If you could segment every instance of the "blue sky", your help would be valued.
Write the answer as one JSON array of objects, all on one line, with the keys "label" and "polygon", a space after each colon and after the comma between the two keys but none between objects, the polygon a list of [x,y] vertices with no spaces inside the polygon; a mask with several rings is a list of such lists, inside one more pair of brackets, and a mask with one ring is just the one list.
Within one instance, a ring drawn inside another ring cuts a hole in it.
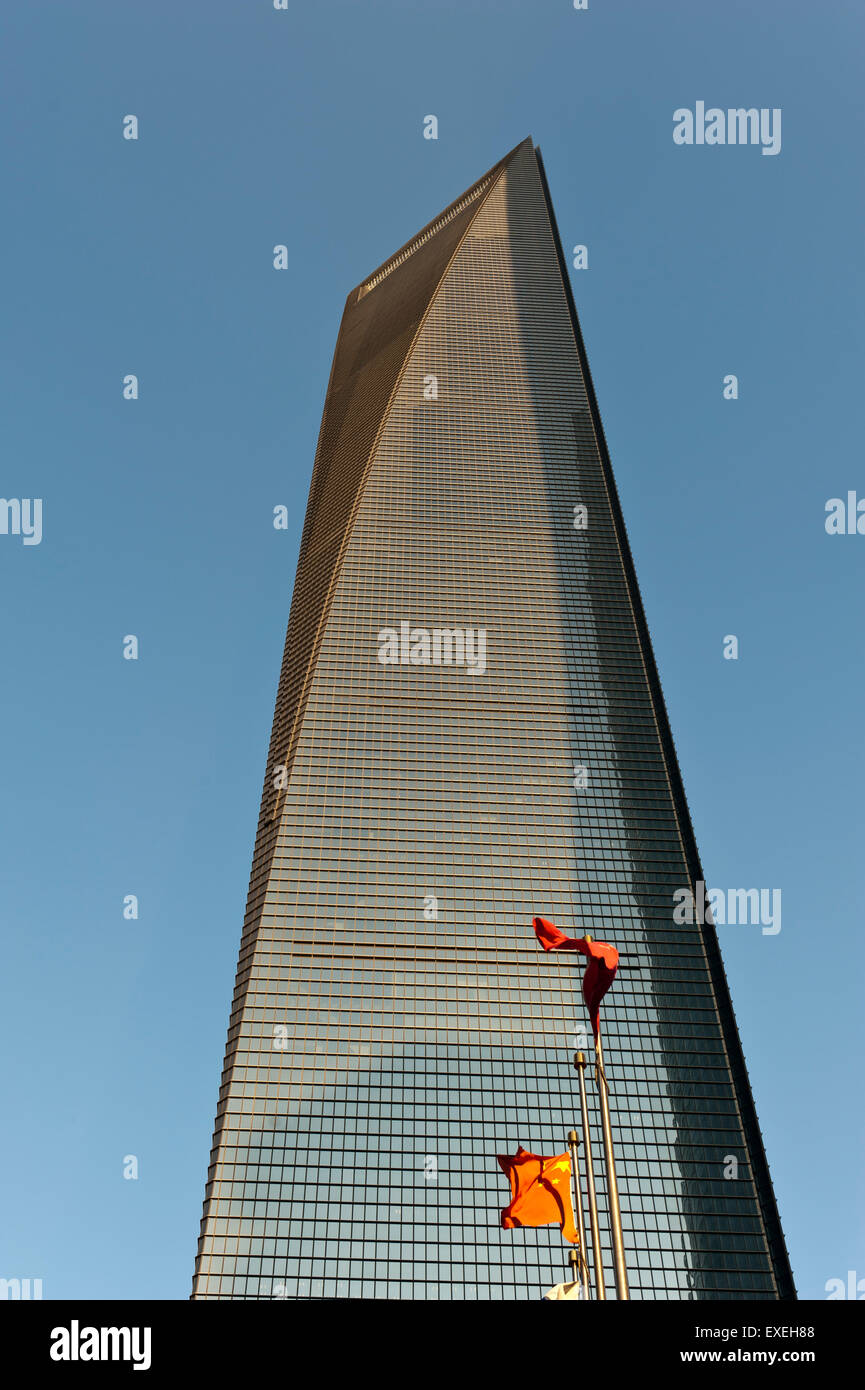
[{"label": "blue sky", "polygon": [[[335,337],[346,292],[528,133],[541,147],[564,245],[587,244],[590,267],[571,276],[708,883],[782,888],[783,929],[720,928],[723,953],[800,1296],[823,1298],[826,1280],[864,1274],[861,1098],[863,537],[826,535],[825,501],[865,487],[862,448],[863,15],[851,4],[593,0],[583,13],[564,0],[368,0],[273,9],[271,0],[49,0],[5,5],[2,26],[2,495],[44,499],[42,544],[0,534],[3,774],[0,813],[5,1053],[0,1099],[6,1134],[0,1155],[0,1276],[43,1278],[44,1297],[188,1297],[266,749],[307,489]],[[782,108],[782,150],[674,145],[673,111],[696,104]],[[284,502],[293,517],[288,532],[272,529],[272,507]],[[121,659],[126,633],[139,635],[140,660]],[[290,270],[273,271],[274,244],[289,246]],[[122,400],[121,380],[138,374],[140,400]],[[123,1155],[138,1155],[139,1181],[123,1181]],[[123,920],[122,898],[139,895],[139,920]],[[739,400],[722,399],[725,374],[739,376]],[[121,138],[126,114],[139,116],[140,139]],[[722,659],[722,639],[739,636],[739,660]],[[439,117],[439,140],[421,138],[428,113]]]}]

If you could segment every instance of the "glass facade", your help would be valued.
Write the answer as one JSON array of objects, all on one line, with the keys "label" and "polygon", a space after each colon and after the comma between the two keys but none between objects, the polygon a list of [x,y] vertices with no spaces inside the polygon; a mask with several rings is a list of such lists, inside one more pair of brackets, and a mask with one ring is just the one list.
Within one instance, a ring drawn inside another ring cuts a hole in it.
[{"label": "glass facade", "polygon": [[[561,1153],[580,1109],[571,1058],[585,1019],[579,960],[541,953],[530,926],[534,914],[618,946],[622,967],[602,1011],[631,1297],[646,1299],[776,1299],[796,1296],[713,927],[673,923],[674,891],[703,879],[539,154],[527,139],[348,297],[334,358],[308,503],[266,776],[194,1280],[193,1298],[536,1299],[570,1274],[557,1228],[501,1231],[498,1215],[508,1199],[497,1153]],[[615,1290],[602,1180],[600,1214],[609,1297]],[[594,1160],[600,1166],[602,1134],[591,1084]]]}]

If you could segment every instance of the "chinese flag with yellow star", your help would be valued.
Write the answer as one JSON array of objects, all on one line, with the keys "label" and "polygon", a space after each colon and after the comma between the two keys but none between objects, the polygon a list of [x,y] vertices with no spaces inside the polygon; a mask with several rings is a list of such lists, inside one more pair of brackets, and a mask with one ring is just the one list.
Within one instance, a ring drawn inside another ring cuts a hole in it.
[{"label": "chinese flag with yellow star", "polygon": [[555,1223],[559,1225],[565,1239],[574,1244],[579,1244],[579,1237],[575,1228],[571,1194],[571,1165],[568,1153],[548,1158],[532,1154],[519,1146],[515,1157],[497,1155],[498,1163],[509,1180],[511,1189],[511,1202],[501,1213],[501,1228],[532,1227]]}]

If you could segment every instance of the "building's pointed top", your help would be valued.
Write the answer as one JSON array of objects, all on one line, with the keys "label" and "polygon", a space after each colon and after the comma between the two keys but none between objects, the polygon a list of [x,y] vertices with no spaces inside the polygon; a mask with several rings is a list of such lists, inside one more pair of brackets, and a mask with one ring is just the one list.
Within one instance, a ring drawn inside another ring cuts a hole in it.
[{"label": "building's pointed top", "polygon": [[498,176],[520,151],[526,147],[533,148],[532,136],[528,136],[515,146],[480,178],[415,235],[375,269],[353,292],[358,300],[362,298],[442,227],[447,224],[465,208],[490,190]]}]

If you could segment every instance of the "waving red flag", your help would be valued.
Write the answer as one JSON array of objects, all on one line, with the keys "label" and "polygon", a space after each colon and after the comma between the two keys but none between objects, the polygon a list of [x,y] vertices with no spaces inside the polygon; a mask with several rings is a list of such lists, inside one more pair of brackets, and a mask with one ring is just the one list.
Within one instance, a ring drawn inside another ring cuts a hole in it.
[{"label": "waving red flag", "polygon": [[599,1005],[614,979],[618,968],[619,954],[617,949],[609,945],[584,938],[575,939],[567,937],[551,923],[540,917],[534,917],[533,927],[539,942],[545,951],[558,950],[576,950],[590,959],[583,980],[583,996],[590,1014],[594,1036],[597,1038],[599,1031]]}]

